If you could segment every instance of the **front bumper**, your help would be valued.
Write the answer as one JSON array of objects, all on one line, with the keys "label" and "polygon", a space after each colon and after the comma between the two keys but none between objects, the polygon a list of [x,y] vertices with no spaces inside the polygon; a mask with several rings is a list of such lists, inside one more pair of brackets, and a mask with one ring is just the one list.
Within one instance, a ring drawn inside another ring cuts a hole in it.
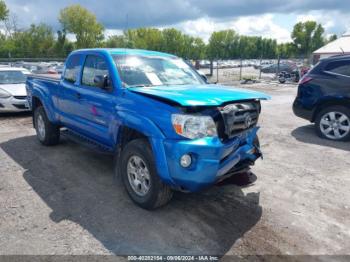
[{"label": "front bumper", "polygon": [[13,97],[7,98],[0,98],[0,112],[17,112],[30,111],[29,106],[25,96],[18,98],[11,96]]},{"label": "front bumper", "polygon": [[[210,186],[223,179],[229,176],[230,172],[240,166],[252,165],[261,155],[260,150],[254,142],[258,128],[255,128],[228,142],[224,144],[217,138],[206,138],[194,140],[183,140],[179,141],[169,140],[164,140],[165,153],[167,157],[167,162],[169,173],[173,182],[178,189],[195,192]],[[192,157],[192,164],[187,168],[180,166],[180,158],[185,154],[190,154]]]}]

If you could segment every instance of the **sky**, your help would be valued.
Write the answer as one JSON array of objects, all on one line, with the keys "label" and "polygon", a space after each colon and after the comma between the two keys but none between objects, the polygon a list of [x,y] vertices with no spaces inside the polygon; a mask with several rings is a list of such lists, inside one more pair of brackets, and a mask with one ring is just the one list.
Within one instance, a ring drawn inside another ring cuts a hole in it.
[{"label": "sky", "polygon": [[95,14],[97,18],[106,28],[106,35],[120,34],[125,28],[148,27],[154,27],[161,28],[174,27],[190,35],[202,37],[206,42],[213,31],[228,29],[233,29],[240,34],[275,38],[280,43],[291,41],[290,35],[294,24],[301,21],[314,20],[322,24],[326,31],[326,35],[334,34],[341,35],[350,29],[350,0],[255,0],[122,0],[79,0],[75,1],[61,0],[4,0],[13,15],[17,17],[19,26],[23,28],[27,27],[32,23],[44,22],[50,25],[55,29],[59,29],[58,17],[60,9],[73,4],[80,4]]}]

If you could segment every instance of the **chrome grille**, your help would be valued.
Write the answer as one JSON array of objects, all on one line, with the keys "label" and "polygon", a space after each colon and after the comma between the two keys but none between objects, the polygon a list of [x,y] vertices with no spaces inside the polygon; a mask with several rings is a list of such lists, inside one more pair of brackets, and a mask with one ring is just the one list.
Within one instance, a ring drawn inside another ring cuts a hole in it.
[{"label": "chrome grille", "polygon": [[260,106],[258,102],[243,102],[230,104],[219,108],[221,114],[224,122],[224,131],[227,137],[231,138],[247,130],[248,130],[257,125],[260,110]]}]

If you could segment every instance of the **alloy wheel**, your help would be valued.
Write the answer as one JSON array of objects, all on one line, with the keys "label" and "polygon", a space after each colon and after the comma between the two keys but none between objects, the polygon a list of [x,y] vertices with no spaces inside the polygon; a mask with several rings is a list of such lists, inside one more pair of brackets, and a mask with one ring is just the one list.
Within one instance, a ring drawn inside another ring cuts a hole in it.
[{"label": "alloy wheel", "polygon": [[337,140],[341,139],[348,135],[350,131],[350,120],[348,116],[343,113],[339,112],[328,112],[321,117],[320,125],[320,129],[324,136],[325,136],[330,139]]}]

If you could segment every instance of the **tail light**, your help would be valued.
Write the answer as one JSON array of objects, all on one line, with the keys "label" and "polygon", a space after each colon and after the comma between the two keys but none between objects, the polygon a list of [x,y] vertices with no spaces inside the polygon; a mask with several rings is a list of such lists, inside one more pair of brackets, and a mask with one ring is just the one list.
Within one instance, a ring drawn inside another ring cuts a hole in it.
[{"label": "tail light", "polygon": [[299,84],[300,85],[305,84],[311,81],[312,79],[313,81],[312,77],[308,76],[309,75],[305,75],[300,79]]}]

